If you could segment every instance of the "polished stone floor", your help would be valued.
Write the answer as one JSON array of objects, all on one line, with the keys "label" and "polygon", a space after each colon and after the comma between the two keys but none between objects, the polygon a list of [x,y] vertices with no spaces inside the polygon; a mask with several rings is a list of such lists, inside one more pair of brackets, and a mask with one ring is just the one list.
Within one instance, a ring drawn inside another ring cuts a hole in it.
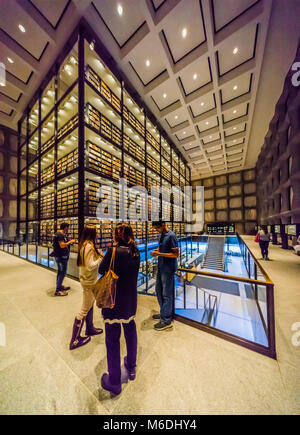
[{"label": "polished stone floor", "polygon": [[[155,297],[139,295],[137,319],[139,340],[137,377],[135,381],[124,385],[122,394],[113,400],[99,385],[100,376],[106,369],[106,361],[104,335],[94,337],[88,345],[72,352],[68,350],[73,318],[80,304],[81,292],[79,283],[70,279],[65,280],[72,288],[67,298],[53,298],[54,273],[0,251],[0,330],[6,329],[6,345],[0,340],[0,414],[179,414],[288,413],[300,414],[300,347],[292,344],[292,325],[300,320],[300,257],[271,245],[270,256],[273,261],[261,263],[275,283],[277,361],[262,356],[198,330],[177,322],[172,330],[158,332],[153,330],[151,316],[158,308]],[[244,237],[254,253],[259,257],[258,248],[251,237]],[[101,327],[102,321],[99,312],[96,308],[96,325]],[[122,338],[122,355],[126,354]]]}]

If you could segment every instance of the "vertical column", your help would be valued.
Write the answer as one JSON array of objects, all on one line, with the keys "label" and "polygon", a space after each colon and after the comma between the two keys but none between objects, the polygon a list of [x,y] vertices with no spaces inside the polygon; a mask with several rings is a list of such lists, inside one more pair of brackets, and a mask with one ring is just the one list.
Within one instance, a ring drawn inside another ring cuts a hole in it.
[{"label": "vertical column", "polygon": [[58,97],[58,89],[59,71],[59,67],[58,63],[55,67],[54,88],[55,92],[54,121],[54,135],[55,139],[54,144],[54,232],[58,231],[57,230],[57,184],[58,186],[57,179],[57,172],[58,150],[58,142],[57,138],[58,128],[58,108],[57,103],[59,98]]},{"label": "vertical column", "polygon": [[27,133],[26,136],[26,192],[25,196],[26,204],[26,218],[25,231],[26,251],[26,257],[28,260],[28,208],[29,210],[28,204],[29,206],[28,199],[28,187],[29,179],[28,175],[29,171],[29,145],[28,141],[29,131],[29,111],[27,108],[26,115],[26,129]]},{"label": "vertical column", "polygon": [[40,240],[41,232],[40,228],[41,214],[41,103],[42,93],[41,91],[39,96],[38,115],[38,166],[38,196],[37,211],[38,229],[37,240],[37,244],[40,245]]},{"label": "vertical column", "polygon": [[17,241],[19,241],[20,237],[20,170],[21,150],[21,119],[18,123],[18,140],[17,161],[17,220],[16,233]]},{"label": "vertical column", "polygon": [[84,117],[85,95],[84,85],[85,79],[85,69],[84,46],[84,40],[83,27],[80,27],[79,31],[78,52],[78,199],[78,235],[80,239],[80,237],[84,227],[84,201],[85,179],[85,136]]}]

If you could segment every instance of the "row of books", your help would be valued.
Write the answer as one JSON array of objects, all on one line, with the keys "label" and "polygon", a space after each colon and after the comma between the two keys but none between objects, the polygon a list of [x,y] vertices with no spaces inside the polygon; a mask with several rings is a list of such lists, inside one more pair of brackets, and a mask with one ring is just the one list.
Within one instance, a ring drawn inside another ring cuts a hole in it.
[{"label": "row of books", "polygon": [[[76,114],[59,129],[57,135],[57,141],[58,141],[64,136],[75,128],[78,124],[78,114]],[[41,154],[48,150],[48,149],[52,148],[55,142],[55,135],[52,135],[46,142],[41,144]]]},{"label": "row of books", "polygon": [[86,69],[85,74],[86,78],[97,90],[101,95],[103,97],[113,106],[115,110],[121,114],[121,101],[111,90],[107,85],[90,66],[87,66]]},{"label": "row of books", "polygon": [[86,163],[88,168],[91,168],[97,171],[102,175],[109,178],[116,180],[120,179],[121,173],[121,159],[115,156],[104,150],[99,146],[90,141],[87,141],[86,146]]},{"label": "row of books", "polygon": [[[69,172],[78,167],[78,149],[76,149],[71,152],[57,161],[57,176],[60,176]],[[53,164],[46,168],[41,171],[41,184],[42,186],[47,183],[54,180],[54,164]],[[38,184],[38,175],[36,175],[36,180]]]}]

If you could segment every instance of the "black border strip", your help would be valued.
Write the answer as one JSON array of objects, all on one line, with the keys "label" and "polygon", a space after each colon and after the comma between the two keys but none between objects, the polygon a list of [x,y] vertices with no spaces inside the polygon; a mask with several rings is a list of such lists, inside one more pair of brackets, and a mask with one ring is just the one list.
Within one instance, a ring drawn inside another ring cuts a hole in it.
[{"label": "black border strip", "polygon": [[[39,58],[36,57],[31,53],[23,46],[6,32],[2,27],[1,29],[6,35],[9,38],[16,43],[19,47],[25,51],[34,59],[39,62],[40,62],[41,59],[46,49],[49,44],[49,42],[48,40],[39,57]],[[25,63],[27,62],[23,60]]]},{"label": "black border strip", "polygon": [[213,93],[214,105],[215,106],[210,109],[209,109],[204,112],[199,113],[198,115],[194,115],[194,113],[191,104],[192,106],[193,102],[188,106],[190,109],[193,119],[197,118],[198,116],[203,115],[216,108],[217,107],[216,103],[216,99],[214,91]]},{"label": "black border strip", "polygon": [[224,113],[222,113],[222,119],[223,125],[234,120],[237,120],[243,117],[248,115],[249,111],[249,104],[251,103],[243,103],[247,105],[245,114],[239,116],[231,119],[227,121],[224,120]]},{"label": "black border strip", "polygon": [[164,107],[164,108],[161,109],[156,102],[153,97],[154,96],[150,96],[150,97],[153,101],[157,108],[160,112],[166,109],[179,101],[181,100],[179,99],[178,99]]},{"label": "black border strip", "polygon": [[5,97],[10,99],[11,101],[15,103],[19,103],[20,100],[23,94],[21,91],[20,93],[17,100],[14,99],[3,92],[0,91],[0,95],[6,96]]},{"label": "black border strip", "polygon": [[156,13],[166,1],[167,0],[163,0],[161,4],[156,8],[154,4],[153,0],[151,0],[152,5],[155,12]]}]

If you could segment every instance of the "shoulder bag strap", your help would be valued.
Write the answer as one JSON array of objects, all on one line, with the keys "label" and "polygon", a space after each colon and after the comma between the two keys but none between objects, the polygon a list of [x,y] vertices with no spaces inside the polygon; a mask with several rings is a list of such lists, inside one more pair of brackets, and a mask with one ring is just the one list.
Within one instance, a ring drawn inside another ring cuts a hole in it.
[{"label": "shoulder bag strap", "polygon": [[109,270],[114,270],[114,266],[115,254],[116,249],[114,246],[113,249],[110,263]]}]

